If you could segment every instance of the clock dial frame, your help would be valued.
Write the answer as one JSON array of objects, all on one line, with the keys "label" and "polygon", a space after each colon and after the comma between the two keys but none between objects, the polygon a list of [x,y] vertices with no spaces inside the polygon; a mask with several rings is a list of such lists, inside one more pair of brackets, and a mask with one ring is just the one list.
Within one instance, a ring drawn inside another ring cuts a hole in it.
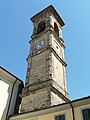
[{"label": "clock dial frame", "polygon": [[35,47],[37,50],[42,48],[45,44],[45,42],[46,41],[42,40],[38,42],[37,42],[35,46]]}]

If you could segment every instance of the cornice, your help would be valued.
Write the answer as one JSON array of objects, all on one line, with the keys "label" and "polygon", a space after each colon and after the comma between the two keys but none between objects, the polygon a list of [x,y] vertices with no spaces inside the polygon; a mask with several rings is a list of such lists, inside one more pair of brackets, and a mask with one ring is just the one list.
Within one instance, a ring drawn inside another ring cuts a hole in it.
[{"label": "cornice", "polygon": [[44,31],[39,34],[32,35],[31,38],[32,38],[29,42],[31,45],[31,42],[35,41],[38,37],[39,38],[44,35],[48,33],[49,32],[51,32],[47,35],[52,34],[53,34],[53,35],[55,38],[64,49],[65,49],[64,40],[60,37],[58,37],[58,34],[57,36],[54,30],[52,27],[50,28],[47,27]]},{"label": "cornice", "polygon": [[[63,111],[64,110],[71,109],[71,105],[73,105],[74,109],[75,107],[79,107],[88,104],[86,105],[90,105],[90,96],[82,98],[67,102],[68,103],[64,103],[53,106],[46,108],[38,110],[34,111],[36,110],[33,111],[22,113],[16,115],[10,116],[10,120],[17,120],[15,119],[19,120],[22,119],[26,119],[34,117],[38,118],[36,117],[47,114],[51,114],[57,112]],[[77,105],[74,105],[75,104]]]},{"label": "cornice", "polygon": [[51,50],[49,51],[52,52],[54,55],[62,64],[63,65],[66,67],[68,65],[66,63],[58,54],[53,48],[52,46],[48,45],[48,46],[44,48],[41,50],[34,52],[36,53],[29,54],[27,59],[35,56],[42,53],[43,52],[47,50]]}]

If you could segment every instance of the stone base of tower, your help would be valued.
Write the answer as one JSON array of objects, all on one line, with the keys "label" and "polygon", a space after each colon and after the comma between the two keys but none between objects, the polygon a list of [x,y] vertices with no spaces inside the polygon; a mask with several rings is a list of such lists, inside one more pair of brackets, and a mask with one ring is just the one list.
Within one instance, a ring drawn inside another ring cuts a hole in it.
[{"label": "stone base of tower", "polygon": [[[51,90],[53,88],[50,87],[48,88],[41,89],[31,93],[28,93],[28,95],[24,97],[23,95],[22,100],[20,108],[20,113],[31,111],[39,110],[42,109],[50,107],[54,105],[61,104],[61,103],[65,103],[65,100],[59,97],[58,94],[57,94]],[[67,100],[66,103],[68,100],[67,98]]]}]

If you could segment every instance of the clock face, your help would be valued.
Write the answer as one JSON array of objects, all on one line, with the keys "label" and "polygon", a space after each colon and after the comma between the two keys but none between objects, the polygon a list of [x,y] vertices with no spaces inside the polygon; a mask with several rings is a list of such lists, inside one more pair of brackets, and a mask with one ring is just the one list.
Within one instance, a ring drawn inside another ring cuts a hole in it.
[{"label": "clock face", "polygon": [[35,48],[36,46],[36,49],[40,49],[41,48],[45,45],[45,41],[43,40],[42,40],[37,43],[36,44]]}]

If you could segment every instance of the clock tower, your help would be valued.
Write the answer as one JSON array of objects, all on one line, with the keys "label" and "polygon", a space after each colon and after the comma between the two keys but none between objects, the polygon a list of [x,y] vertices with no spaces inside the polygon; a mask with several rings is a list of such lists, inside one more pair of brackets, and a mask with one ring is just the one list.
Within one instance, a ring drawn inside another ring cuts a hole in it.
[{"label": "clock tower", "polygon": [[30,54],[29,54],[27,59],[28,65],[27,70],[25,87],[21,96],[22,98],[21,106],[20,107],[20,111],[21,113],[24,112],[37,110],[50,107],[54,105],[55,105],[67,102],[69,101],[66,83],[66,76],[65,69],[67,65],[64,58],[64,51],[65,47],[64,42],[62,38],[62,27],[64,26],[64,22],[63,21],[57,12],[51,4],[50,6],[40,12],[31,18],[31,20],[33,23],[33,33],[31,37],[30,44]]}]

